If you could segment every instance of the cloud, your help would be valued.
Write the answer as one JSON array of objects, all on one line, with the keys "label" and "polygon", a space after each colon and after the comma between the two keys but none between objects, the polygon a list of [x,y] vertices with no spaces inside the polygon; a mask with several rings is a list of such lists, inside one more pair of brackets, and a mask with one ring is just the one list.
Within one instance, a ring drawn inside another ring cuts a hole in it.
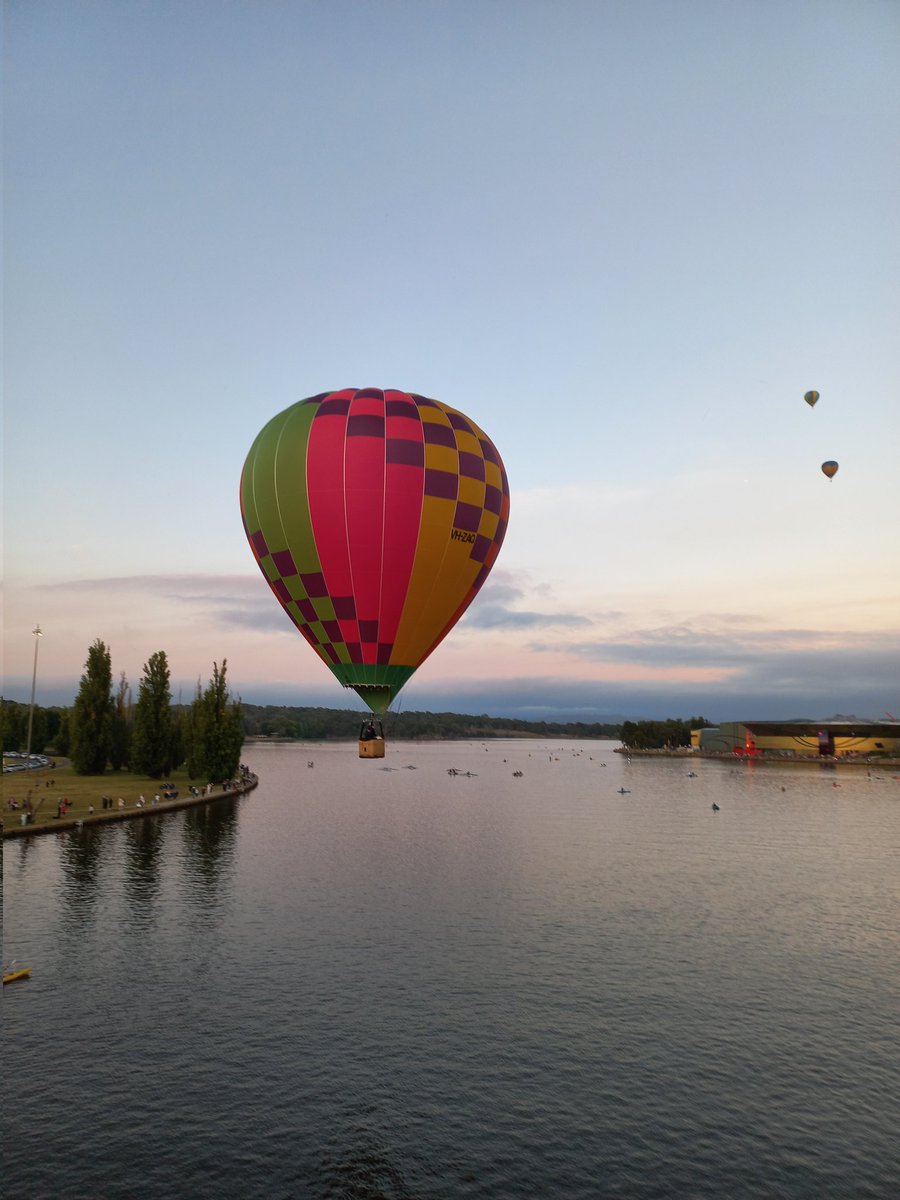
[{"label": "cloud", "polygon": [[[900,709],[900,631],[864,634],[833,628],[809,629],[790,624],[762,630],[757,613],[705,611],[689,621],[661,606],[641,625],[631,610],[567,610],[545,583],[524,572],[501,572],[490,579],[467,615],[468,639],[451,639],[402,692],[402,706],[550,720],[615,720],[702,714],[712,720],[829,715],[840,710],[872,716]],[[89,643],[98,636],[112,645],[116,670],[123,666],[134,679],[148,654],[161,647],[168,652],[174,676],[187,691],[200,673],[205,679],[212,661],[227,656],[235,686],[247,700],[259,703],[353,705],[356,700],[335,686],[256,574],[170,574],[65,581],[15,596],[6,627],[6,696],[27,699],[30,690],[35,615],[48,633],[41,646],[40,703],[71,703]],[[511,641],[483,654],[480,639],[506,630]]]},{"label": "cloud", "polygon": [[[567,628],[588,627],[593,623],[587,616],[554,608],[555,604],[550,588],[544,582],[535,584],[529,574],[521,572],[498,571],[489,578],[476,599],[463,617],[460,626],[469,629],[497,630],[502,629],[519,630],[529,628]],[[547,602],[538,609],[534,603],[535,599]],[[527,602],[529,607],[516,607]]]},{"label": "cloud", "polygon": [[126,576],[64,581],[39,585],[34,589],[38,593],[64,595],[68,598],[82,598],[107,608],[144,602],[151,604],[175,605],[188,625],[200,613],[207,624],[211,622],[221,627],[263,632],[282,631],[288,632],[294,627],[257,575],[162,574]]},{"label": "cloud", "polygon": [[165,573],[66,580],[35,585],[35,592],[52,592],[117,593],[152,592],[172,595],[176,598],[187,598],[222,587],[248,587],[254,582],[258,583],[258,578],[252,575],[172,574]]},{"label": "cloud", "polygon": [[[207,575],[173,574],[169,575],[140,575],[69,581],[40,585],[38,591],[95,598],[104,604],[149,597],[203,611],[205,618],[225,627],[262,632],[290,631],[293,626],[258,575]],[[535,593],[543,598],[547,595],[546,585],[531,586],[529,582],[517,583],[509,575],[485,586],[463,619],[470,629],[578,628],[591,626],[589,617],[563,611],[547,611],[513,607]]]},{"label": "cloud", "polygon": [[591,625],[591,621],[586,617],[569,613],[553,613],[517,610],[494,604],[482,604],[467,613],[464,622],[466,627],[474,629],[520,629],[532,627],[582,627]]},{"label": "cloud", "polygon": [[478,683],[428,687],[413,680],[402,693],[404,708],[520,717],[528,720],[615,722],[625,719],[687,718],[702,715],[713,721],[752,719],[824,718],[841,711],[876,718],[888,710],[897,712],[898,687],[896,670],[886,670],[877,678],[870,677],[868,662],[831,664],[849,668],[848,675],[796,676],[787,671],[776,680],[760,675],[694,683],[660,680],[602,682],[556,677],[525,677]]},{"label": "cloud", "polygon": [[809,656],[847,652],[862,653],[869,649],[881,657],[900,651],[900,634],[881,635],[876,639],[870,634],[797,629],[763,630],[742,627],[735,617],[729,630],[682,624],[625,632],[613,639],[565,643],[537,643],[532,647],[539,652],[564,650],[576,657],[598,662],[624,662],[656,667],[689,667],[750,668],[763,661],[781,660],[805,651]]},{"label": "cloud", "polygon": [[832,697],[825,705],[826,710],[881,711],[896,703],[900,689],[900,632],[877,635],[831,630],[778,629],[764,630],[749,628],[749,621],[735,617],[729,629],[673,625],[623,632],[619,637],[561,644],[544,642],[531,646],[537,652],[558,654],[562,649],[579,661],[606,665],[615,663],[643,669],[640,681],[603,684],[629,696],[675,694],[698,697],[707,707],[730,696],[738,704],[765,697],[772,706],[789,697],[805,712],[818,712],[824,697]]}]

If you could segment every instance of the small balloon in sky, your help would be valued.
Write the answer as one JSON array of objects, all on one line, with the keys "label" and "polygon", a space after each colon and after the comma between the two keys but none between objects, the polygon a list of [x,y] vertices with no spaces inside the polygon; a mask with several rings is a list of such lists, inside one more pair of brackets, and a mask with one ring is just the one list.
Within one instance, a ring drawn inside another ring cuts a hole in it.
[{"label": "small balloon in sky", "polygon": [[407,680],[457,623],[487,578],[503,542],[509,514],[509,490],[505,469],[493,441],[472,421],[456,409],[414,393],[366,388],[328,392],[300,401],[272,418],[256,437],[245,462],[240,488],[242,518],[252,552],[266,580],[294,625],[343,686],[354,689],[374,713],[383,713]]},{"label": "small balloon in sky", "polygon": [[829,460],[822,463],[821,468],[822,472],[829,480],[833,479],[839,468],[838,462],[833,460]]},{"label": "small balloon in sky", "polygon": [[805,393],[804,398],[806,402],[810,407],[814,407],[819,398],[819,392],[815,390],[810,390]]}]

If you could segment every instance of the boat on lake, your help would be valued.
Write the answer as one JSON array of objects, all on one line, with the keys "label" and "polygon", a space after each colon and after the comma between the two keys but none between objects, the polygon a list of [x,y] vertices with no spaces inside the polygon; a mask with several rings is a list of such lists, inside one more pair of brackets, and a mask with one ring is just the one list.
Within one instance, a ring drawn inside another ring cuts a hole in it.
[{"label": "boat on lake", "polygon": [[32,967],[16,968],[13,962],[8,970],[3,972],[3,985],[30,977]]}]

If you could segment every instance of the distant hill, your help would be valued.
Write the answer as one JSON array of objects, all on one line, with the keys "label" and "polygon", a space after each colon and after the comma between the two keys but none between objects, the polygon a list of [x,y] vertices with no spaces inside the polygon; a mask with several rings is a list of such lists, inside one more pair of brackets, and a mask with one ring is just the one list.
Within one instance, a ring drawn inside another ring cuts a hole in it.
[{"label": "distant hill", "polygon": [[[393,740],[462,740],[515,737],[530,738],[620,738],[621,726],[616,724],[569,722],[526,721],[508,717],[408,711],[388,713],[384,719],[385,736]],[[243,726],[247,737],[266,737],[302,740],[345,740],[357,738],[362,720],[371,715],[367,710],[356,711],[315,707],[264,706],[242,703]]]}]

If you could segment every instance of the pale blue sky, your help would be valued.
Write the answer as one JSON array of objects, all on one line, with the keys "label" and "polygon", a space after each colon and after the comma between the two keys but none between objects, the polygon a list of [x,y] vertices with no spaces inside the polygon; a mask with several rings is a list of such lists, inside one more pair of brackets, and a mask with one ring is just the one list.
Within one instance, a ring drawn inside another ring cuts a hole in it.
[{"label": "pale blue sky", "polygon": [[[35,2],[6,1],[4,30],[5,694],[24,699],[30,688],[34,622],[44,625],[40,676],[45,702],[73,694],[91,641],[101,636],[133,683],[154,650],[167,650],[176,686],[188,689],[226,655],[234,688],[254,702],[352,703],[284,618],[258,574],[243,539],[236,493],[242,462],[259,427],[294,400],[332,388],[373,385],[417,390],[466,411],[494,438],[508,469],[513,500],[509,533],[493,577],[464,621],[403,691],[403,706],[562,715],[789,715],[900,711],[900,473],[900,5],[884,1],[497,3]],[[818,472],[824,458],[842,462],[831,485]],[[823,395],[814,411],[801,398],[810,387]]]}]

